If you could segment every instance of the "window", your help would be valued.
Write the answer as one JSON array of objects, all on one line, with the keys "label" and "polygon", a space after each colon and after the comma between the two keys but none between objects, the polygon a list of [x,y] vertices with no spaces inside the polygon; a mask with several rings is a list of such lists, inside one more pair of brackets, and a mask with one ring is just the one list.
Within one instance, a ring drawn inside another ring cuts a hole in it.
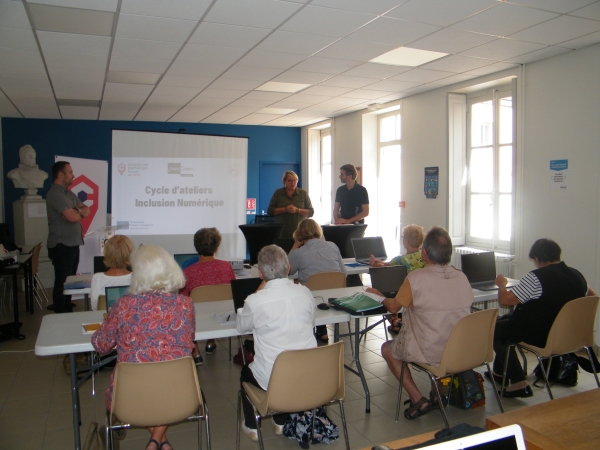
[{"label": "window", "polygon": [[377,212],[378,234],[383,238],[386,249],[389,255],[397,255],[400,251],[400,211],[399,204],[401,196],[401,114],[397,111],[385,114],[378,117],[378,193],[377,198],[370,198],[371,203],[377,202]]},{"label": "window", "polygon": [[468,176],[466,198],[467,203],[466,244],[472,246],[493,250],[510,251],[513,225],[514,181],[513,173],[514,159],[514,129],[513,98],[511,90],[501,91],[495,90],[488,95],[472,94],[468,99],[467,142],[467,158]]},{"label": "window", "polygon": [[308,130],[309,155],[308,162],[308,191],[315,212],[313,218],[316,222],[322,224],[331,223],[333,206],[332,201],[332,141],[330,124]]}]

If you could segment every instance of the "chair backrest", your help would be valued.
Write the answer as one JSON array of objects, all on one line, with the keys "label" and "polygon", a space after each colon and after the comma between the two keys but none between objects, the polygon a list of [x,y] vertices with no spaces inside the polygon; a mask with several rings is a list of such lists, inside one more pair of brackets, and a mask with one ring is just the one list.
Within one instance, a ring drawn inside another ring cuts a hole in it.
[{"label": "chair backrest", "polygon": [[469,314],[458,321],[454,327],[446,343],[439,368],[442,371],[449,374],[455,374],[478,367],[486,361],[490,362],[494,359],[493,344],[494,331],[498,310],[496,309],[488,309]]},{"label": "chair backrest", "polygon": [[98,311],[106,311],[107,307],[106,300],[106,296],[104,295],[99,295],[98,298],[96,309]]},{"label": "chair backrest", "polygon": [[202,404],[202,398],[196,370],[193,360],[190,356],[167,361],[140,363],[122,362],[116,365],[114,378],[111,423],[114,415],[119,421],[139,427],[145,427],[171,424],[185,419],[196,413]]},{"label": "chair backrest", "polygon": [[552,354],[558,355],[577,351],[586,346],[592,346],[594,343],[594,326],[599,298],[598,296],[590,296],[571,300],[564,305],[555,319],[548,336],[545,352],[542,352],[542,356],[548,356]]},{"label": "chair backrest", "polygon": [[219,285],[212,285],[200,286],[193,289],[190,296],[195,303],[216,301],[225,300],[230,300],[233,298],[230,284],[221,284]]},{"label": "chair backrest", "polygon": [[40,242],[33,248],[32,253],[32,276],[34,276],[38,273],[39,263],[39,258],[42,247],[42,242]]},{"label": "chair backrest", "polygon": [[346,287],[346,274],[342,272],[321,272],[309,276],[306,283],[306,287],[311,291],[318,290],[340,288]]},{"label": "chair backrest", "polygon": [[292,412],[303,411],[322,406],[335,399],[343,401],[345,394],[345,387],[343,351],[343,341],[334,344],[310,349],[284,351],[276,358],[266,394],[266,405],[267,411]]}]

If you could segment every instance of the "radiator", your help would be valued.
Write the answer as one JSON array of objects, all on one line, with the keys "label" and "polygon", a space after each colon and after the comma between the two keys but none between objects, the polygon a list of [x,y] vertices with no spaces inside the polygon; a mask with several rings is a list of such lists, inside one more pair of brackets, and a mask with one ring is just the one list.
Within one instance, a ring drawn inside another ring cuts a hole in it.
[{"label": "radiator", "polygon": [[[495,252],[496,262],[496,268],[497,274],[501,274],[508,278],[512,278],[512,260],[515,259],[513,255],[503,253]],[[471,247],[463,247],[455,247],[452,256],[451,265],[458,269],[461,269],[461,254],[470,254],[488,251]]]}]

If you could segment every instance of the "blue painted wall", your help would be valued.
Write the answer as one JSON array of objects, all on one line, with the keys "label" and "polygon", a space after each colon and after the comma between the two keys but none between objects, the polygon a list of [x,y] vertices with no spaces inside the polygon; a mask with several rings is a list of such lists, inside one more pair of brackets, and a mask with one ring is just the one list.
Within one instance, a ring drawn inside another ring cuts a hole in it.
[{"label": "blue painted wall", "polygon": [[[15,189],[12,182],[5,175],[19,164],[18,149],[28,143],[36,149],[38,166],[50,174],[55,155],[102,160],[110,162],[112,153],[111,144],[113,129],[162,132],[177,132],[183,128],[185,133],[243,137],[248,137],[248,178],[247,195],[251,198],[259,198],[259,161],[301,161],[300,138],[300,128],[186,123],[66,120],[1,118],[2,131],[4,196],[5,217],[14,238],[12,203],[24,194],[22,189]],[[42,189],[38,191],[44,198],[51,184],[50,175]],[[110,182],[111,169],[109,166],[108,210],[110,214]],[[248,216],[249,221],[255,216]]]}]

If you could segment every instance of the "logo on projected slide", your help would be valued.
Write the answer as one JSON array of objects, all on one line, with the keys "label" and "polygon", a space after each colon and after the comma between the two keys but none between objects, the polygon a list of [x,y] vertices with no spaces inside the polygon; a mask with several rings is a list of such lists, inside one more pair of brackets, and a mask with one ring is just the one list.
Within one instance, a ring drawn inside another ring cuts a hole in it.
[{"label": "logo on projected slide", "polygon": [[168,174],[181,174],[181,163],[168,163]]},{"label": "logo on projected slide", "polygon": [[81,202],[90,208],[90,214],[81,221],[84,236],[86,235],[91,224],[97,212],[98,208],[99,188],[97,184],[93,182],[87,177],[85,175],[81,175],[74,179],[72,184],[69,188],[78,198]]},{"label": "logo on projected slide", "polygon": [[122,163],[121,162],[118,166],[118,171],[121,176],[123,175],[126,170],[126,165]]}]

